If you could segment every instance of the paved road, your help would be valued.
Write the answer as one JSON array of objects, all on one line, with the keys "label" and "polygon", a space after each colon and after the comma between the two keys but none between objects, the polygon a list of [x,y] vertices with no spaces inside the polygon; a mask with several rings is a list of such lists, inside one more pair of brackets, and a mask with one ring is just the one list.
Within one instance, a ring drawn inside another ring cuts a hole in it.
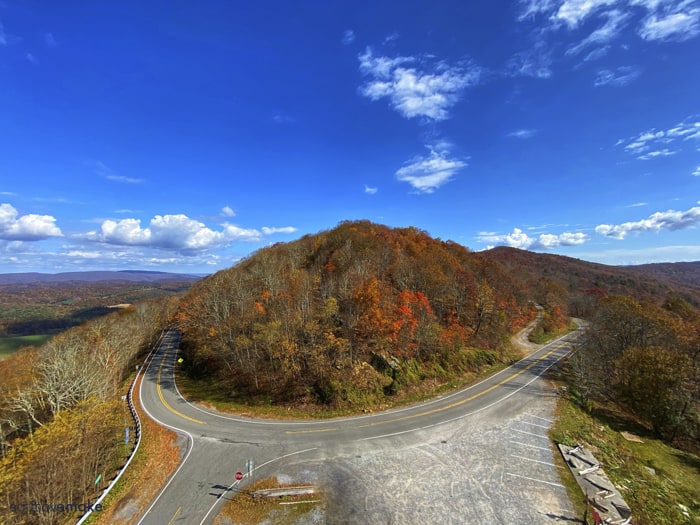
[{"label": "paved road", "polygon": [[[538,350],[526,358],[477,384],[423,403],[370,415],[319,421],[278,421],[254,419],[214,413],[190,404],[179,395],[173,377],[178,341],[176,332],[168,333],[147,369],[141,388],[141,401],[144,408],[155,420],[185,435],[189,444],[180,468],[140,520],[142,524],[211,523],[223,504],[226,495],[250,482],[247,474],[241,482],[234,481],[235,471],[247,472],[246,461],[252,458],[255,462],[254,476],[262,478],[287,472],[296,479],[306,476],[312,481],[339,486],[345,492],[343,474],[348,472],[349,464],[363,457],[369,462],[367,474],[377,477],[377,469],[368,458],[386,458],[390,461],[397,450],[422,450],[436,444],[436,435],[452,436],[457,426],[461,433],[477,432],[479,439],[499,425],[506,427],[524,413],[535,385],[540,392],[543,388],[538,378],[550,367],[570,351],[571,347],[583,334],[578,330]],[[336,508],[337,520],[347,509]],[[447,439],[441,439],[437,445],[449,447]],[[522,455],[531,458],[533,449]],[[443,521],[460,523],[458,518]],[[522,501],[514,501],[512,505],[522,505]],[[364,522],[358,518],[347,522]],[[514,471],[511,476],[521,475]]]}]

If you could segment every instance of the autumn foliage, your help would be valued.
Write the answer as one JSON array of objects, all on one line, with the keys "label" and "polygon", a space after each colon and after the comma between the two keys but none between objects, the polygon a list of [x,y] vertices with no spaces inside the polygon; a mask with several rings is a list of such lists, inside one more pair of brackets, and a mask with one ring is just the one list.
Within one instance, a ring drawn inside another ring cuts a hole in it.
[{"label": "autumn foliage", "polygon": [[[185,364],[190,376],[210,379],[230,398],[247,399],[252,396],[284,402],[299,400],[312,403],[359,406],[429,377],[448,378],[507,358],[509,334],[530,319],[533,312],[526,293],[499,265],[469,252],[461,245],[437,240],[414,228],[393,229],[365,221],[341,223],[337,228],[288,243],[265,248],[232,268],[203,279],[193,287],[183,301],[177,317],[182,332]],[[364,399],[352,392],[365,391]]]}]

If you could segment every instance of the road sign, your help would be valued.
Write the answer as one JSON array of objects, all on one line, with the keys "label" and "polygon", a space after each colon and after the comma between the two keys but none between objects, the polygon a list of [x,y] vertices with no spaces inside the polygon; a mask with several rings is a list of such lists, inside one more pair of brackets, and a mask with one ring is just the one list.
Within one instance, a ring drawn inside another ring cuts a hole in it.
[{"label": "road sign", "polygon": [[235,479],[239,481],[243,478],[243,476],[242,472],[238,471],[235,474]]}]

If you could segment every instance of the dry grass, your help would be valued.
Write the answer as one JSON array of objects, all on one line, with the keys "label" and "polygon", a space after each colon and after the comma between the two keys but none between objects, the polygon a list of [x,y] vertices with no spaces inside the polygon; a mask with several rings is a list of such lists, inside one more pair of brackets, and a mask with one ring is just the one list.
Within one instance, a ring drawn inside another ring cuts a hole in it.
[{"label": "dry grass", "polygon": [[[265,499],[252,497],[251,493],[256,490],[285,487],[290,485],[279,484],[276,478],[266,478],[236,493],[225,505],[215,520],[215,525],[256,525],[264,522],[279,525],[291,525],[298,522],[302,516],[317,512],[320,520],[322,515],[323,501],[319,495],[287,496],[282,499],[276,498]],[[309,522],[313,522],[313,518],[309,517]],[[297,484],[293,486],[301,486]]]},{"label": "dry grass", "polygon": [[180,462],[179,448],[176,446],[177,434],[159,425],[149,418],[140,408],[139,389],[141,377],[134,390],[134,403],[138,410],[142,425],[142,440],[136,456],[120,481],[103,503],[104,511],[94,514],[95,518],[89,523],[100,525],[127,525],[135,523],[141,514],[149,505],[175,470]]}]

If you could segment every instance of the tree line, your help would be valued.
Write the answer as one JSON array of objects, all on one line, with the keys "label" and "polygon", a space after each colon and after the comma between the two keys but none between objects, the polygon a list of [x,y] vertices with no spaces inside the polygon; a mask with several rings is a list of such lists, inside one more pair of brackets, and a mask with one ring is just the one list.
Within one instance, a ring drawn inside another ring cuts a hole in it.
[{"label": "tree line", "polygon": [[363,221],[341,223],[337,228],[291,242],[265,248],[230,269],[221,271],[198,282],[182,301],[177,317],[181,331],[186,371],[193,377],[213,383],[219,391],[233,399],[265,398],[277,402],[304,402],[335,406],[361,406],[374,403],[412,384],[431,378],[443,381],[496,362],[511,359],[509,336],[535,315],[526,291],[501,266],[455,243],[435,239],[415,228],[392,228]]},{"label": "tree line", "polygon": [[96,493],[98,477],[105,481],[128,453],[125,443],[125,427],[132,424],[126,405],[121,399],[124,380],[133,371],[137,356],[152,345],[171,314],[174,303],[165,299],[144,302],[57,334],[40,348],[20,351],[0,362],[0,522],[53,524],[76,518],[54,510],[24,513],[12,512],[12,506],[28,503],[46,504],[47,509],[73,503],[86,503]]}]

